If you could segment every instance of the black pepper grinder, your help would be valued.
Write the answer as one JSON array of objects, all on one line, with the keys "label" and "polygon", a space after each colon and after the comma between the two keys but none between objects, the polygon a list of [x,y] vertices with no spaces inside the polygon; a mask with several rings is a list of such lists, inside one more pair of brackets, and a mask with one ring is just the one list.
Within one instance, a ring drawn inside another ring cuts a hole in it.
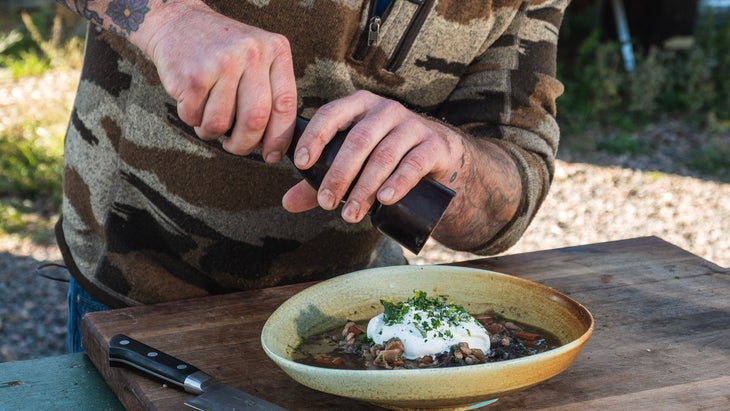
[{"label": "black pepper grinder", "polygon": [[[372,223],[379,231],[393,239],[415,254],[420,252],[455,195],[454,191],[443,185],[429,178],[423,178],[404,198],[392,205],[383,205],[376,201],[368,212]],[[322,180],[332,164],[347,135],[347,131],[337,133],[329,144],[325,146],[322,153],[316,163],[307,170],[299,170],[301,174],[312,187],[319,189]],[[301,117],[297,117],[293,139],[286,156],[293,162],[295,147],[309,121]]]}]

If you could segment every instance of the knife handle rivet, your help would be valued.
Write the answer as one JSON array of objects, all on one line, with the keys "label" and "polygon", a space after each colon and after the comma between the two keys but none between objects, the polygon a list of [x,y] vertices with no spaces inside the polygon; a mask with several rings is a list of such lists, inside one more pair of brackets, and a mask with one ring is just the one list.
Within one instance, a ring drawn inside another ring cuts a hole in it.
[{"label": "knife handle rivet", "polygon": [[148,352],[147,355],[149,357],[155,357],[159,354],[157,352],[151,351],[152,352]]},{"label": "knife handle rivet", "polygon": [[180,370],[183,370],[189,367],[185,364],[180,364],[175,367]]},{"label": "knife handle rivet", "polygon": [[118,344],[122,345],[126,345],[130,344],[130,341],[125,339],[118,342],[120,343]]}]

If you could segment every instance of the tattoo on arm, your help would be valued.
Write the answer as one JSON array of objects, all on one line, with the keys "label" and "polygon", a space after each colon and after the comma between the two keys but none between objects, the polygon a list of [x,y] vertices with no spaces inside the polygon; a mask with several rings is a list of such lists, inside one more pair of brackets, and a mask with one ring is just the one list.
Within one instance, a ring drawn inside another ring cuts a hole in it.
[{"label": "tattoo on arm", "polygon": [[[485,159],[487,152],[500,150],[477,139],[473,140],[473,144],[467,144],[462,137],[465,148],[462,158],[464,162],[459,170],[460,186],[459,200],[456,204],[459,211],[445,216],[443,221],[439,224],[438,241],[458,249],[471,250],[481,250],[514,216],[507,216],[502,210],[514,208],[520,201],[519,193],[514,193],[509,182],[520,176],[514,176],[514,167],[508,155],[495,155]],[[474,165],[482,161],[488,161],[488,170]]]},{"label": "tattoo on arm", "polygon": [[[116,26],[123,30],[128,36],[132,32],[138,30],[140,25],[144,20],[145,14],[149,11],[148,0],[114,0],[110,2],[106,12]],[[110,31],[114,32],[115,26],[110,26]],[[116,34],[124,35],[124,33],[116,32]]]},{"label": "tattoo on arm", "polygon": [[[56,0],[57,2],[65,5],[75,11],[78,15],[87,19],[93,23],[103,27],[105,24],[104,20],[106,16],[110,21],[106,28],[111,32],[120,36],[125,37],[138,30],[141,24],[144,22],[145,16],[150,10],[149,5],[149,0],[111,0],[104,12],[105,16],[103,18],[93,7],[95,3],[98,4],[96,0],[72,0],[72,5],[70,5],[64,0]],[[169,0],[162,0],[163,4]]]},{"label": "tattoo on arm", "polygon": [[[463,168],[465,164],[466,146],[463,135],[462,137],[461,135],[460,139],[462,146],[462,154],[461,158],[460,169],[464,169]],[[454,171],[454,172],[450,178],[449,182],[452,183],[457,179],[458,175],[458,171]]]}]

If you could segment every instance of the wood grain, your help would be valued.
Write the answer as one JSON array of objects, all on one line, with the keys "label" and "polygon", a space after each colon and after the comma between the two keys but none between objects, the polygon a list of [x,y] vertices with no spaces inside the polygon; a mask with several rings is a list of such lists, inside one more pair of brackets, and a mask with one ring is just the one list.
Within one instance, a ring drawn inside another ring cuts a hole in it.
[{"label": "wood grain", "polygon": [[[558,289],[585,305],[596,318],[596,330],[577,360],[567,371],[537,386],[501,399],[488,408],[492,410],[541,409],[595,409],[613,410],[640,409],[668,409],[682,405],[682,409],[724,409],[730,399],[728,358],[730,354],[730,272],[654,236],[620,241],[475,260],[457,264],[517,275]],[[333,409],[366,410],[376,407],[313,391],[292,381],[267,358],[260,347],[260,331],[269,314],[281,303],[308,284],[301,284],[142,307],[138,307],[88,314],[83,322],[83,343],[90,358],[127,409],[178,410],[189,395],[124,369],[110,368],[107,362],[107,341],[113,335],[121,332],[194,364],[227,383],[290,409],[310,410]]]}]

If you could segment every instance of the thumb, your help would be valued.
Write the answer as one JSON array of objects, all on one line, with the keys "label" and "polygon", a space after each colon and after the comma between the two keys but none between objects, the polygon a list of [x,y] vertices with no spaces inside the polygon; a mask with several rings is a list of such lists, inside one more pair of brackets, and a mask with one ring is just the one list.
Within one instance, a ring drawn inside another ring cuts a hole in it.
[{"label": "thumb", "polygon": [[296,213],[310,210],[318,206],[317,197],[317,192],[309,183],[304,180],[302,180],[285,193],[282,199],[282,205],[287,212]]}]

